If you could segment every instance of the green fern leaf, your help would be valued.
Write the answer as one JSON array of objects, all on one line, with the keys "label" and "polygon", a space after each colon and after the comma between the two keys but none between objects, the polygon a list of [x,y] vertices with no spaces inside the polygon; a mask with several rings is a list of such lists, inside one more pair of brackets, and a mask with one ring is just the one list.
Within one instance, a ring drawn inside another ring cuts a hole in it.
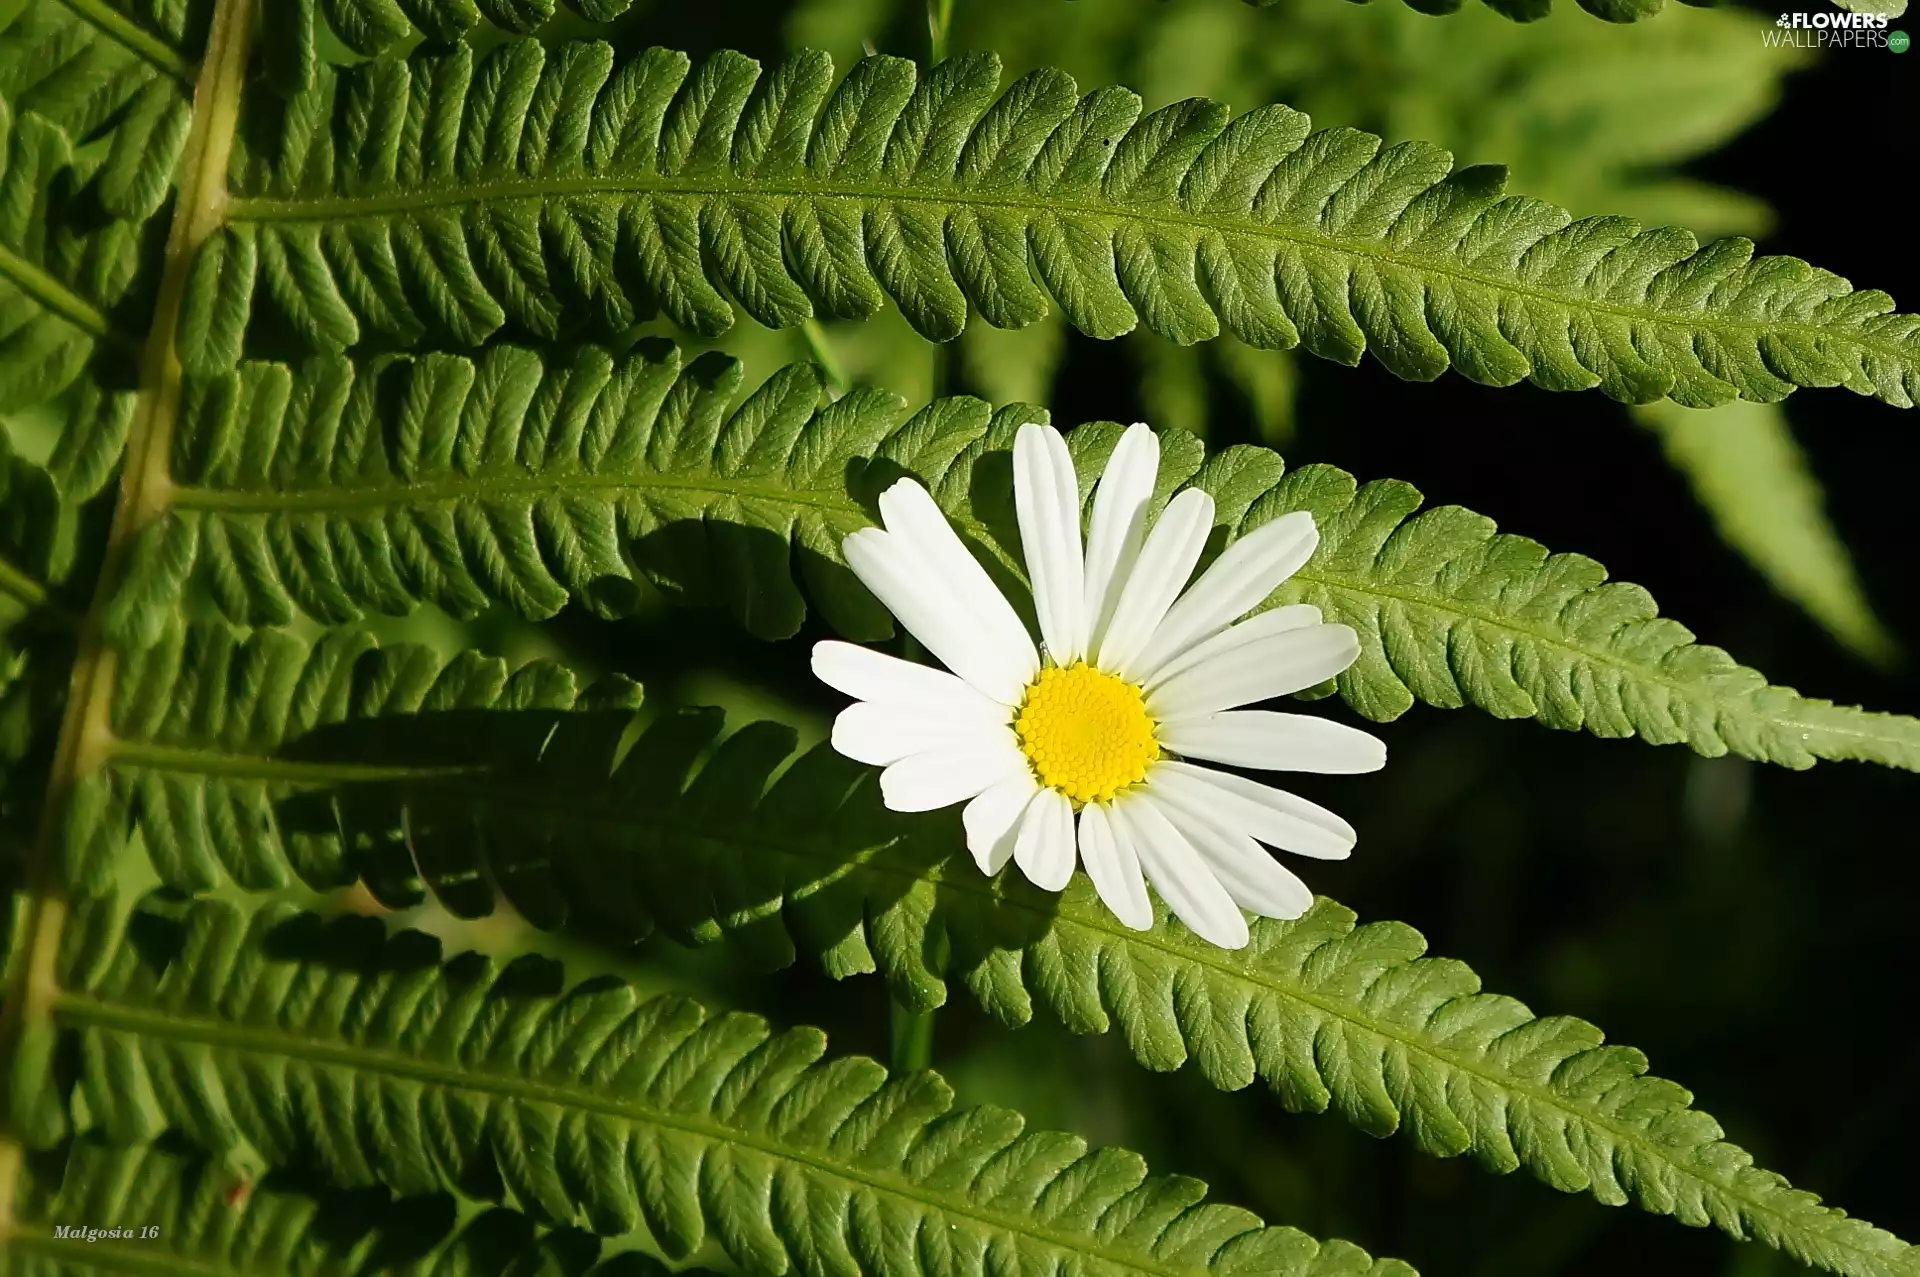
[{"label": "green fern leaf", "polygon": [[[140,829],[148,854],[166,883],[198,891],[230,880],[252,890],[278,889],[297,878],[318,889],[352,883],[368,850],[340,837],[338,822],[354,801],[337,790],[397,779],[425,752],[441,759],[432,766],[482,776],[528,767],[542,755],[548,733],[570,712],[638,704],[638,687],[618,678],[585,694],[571,671],[544,661],[510,671],[503,662],[470,651],[449,660],[414,645],[377,650],[364,632],[334,632],[311,645],[279,633],[262,633],[242,643],[219,626],[175,630],[154,647],[128,655],[113,714],[120,742],[113,764],[83,780],[65,826],[65,872],[75,887],[96,892],[110,888],[130,821]],[[395,734],[344,761],[315,752],[339,724],[384,721]]]},{"label": "green fern leaf", "polygon": [[139,221],[154,214],[166,194],[185,142],[189,118],[188,88],[193,67],[186,43],[192,0],[134,0],[130,3],[70,5],[57,0],[29,0],[17,19],[0,32],[0,94],[18,115],[33,112],[79,143],[107,139],[97,185],[102,206],[115,217]]},{"label": "green fern leaf", "polygon": [[413,25],[396,0],[324,0],[322,7],[332,30],[350,50],[365,56],[378,56],[412,33]]},{"label": "green fern leaf", "polygon": [[187,82],[192,70],[184,45],[189,0],[135,0],[115,7],[30,0],[0,30],[0,414],[47,407],[62,424],[50,468],[63,497],[76,504],[98,493],[117,461],[134,408],[131,371],[134,341],[116,330],[109,315],[141,284],[141,225],[157,212],[172,184],[189,122]]},{"label": "green fern leaf", "polygon": [[1573,222],[1556,207],[1504,194],[1497,168],[1452,169],[1447,152],[1337,128],[1309,135],[1306,117],[1280,106],[1241,115],[1195,98],[1141,118],[1139,98],[1118,88],[1081,96],[1069,76],[1039,71],[996,97],[1000,67],[991,55],[948,60],[919,81],[909,62],[868,58],[835,88],[826,56],[802,53],[765,76],[753,60],[722,52],[691,73],[686,57],[656,49],[619,63],[605,44],[506,43],[476,62],[466,49],[327,74],[282,111],[280,132],[238,164],[228,224],[199,257],[185,306],[183,358],[201,372],[233,365],[249,327],[275,315],[315,350],[339,350],[370,339],[476,344],[504,327],[548,339],[579,326],[616,332],[653,307],[704,335],[729,327],[735,302],[767,326],[791,326],[813,315],[867,317],[890,297],[925,337],[955,337],[973,309],[994,325],[1020,327],[1047,314],[1049,295],[1082,332],[1112,338],[1138,324],[1183,344],[1231,331],[1255,346],[1306,349],[1351,364],[1369,350],[1397,375],[1426,381],[1452,366],[1471,379],[1709,405],[1736,397],[1772,401],[1803,385],[1841,385],[1907,407],[1920,383],[1920,319],[1891,313],[1892,301],[1789,258],[1754,258],[1747,240],[1700,246],[1689,233],[1607,217]]},{"label": "green fern leaf", "polygon": [[510,32],[521,34],[531,33],[553,17],[556,7],[555,0],[474,0],[481,12],[489,22]]},{"label": "green fern leaf", "polygon": [[1869,661],[1884,665],[1893,659],[1897,647],[1869,604],[1846,547],[1826,517],[1822,488],[1779,409],[1737,402],[1704,412],[1661,403],[1635,410],[1640,420],[1660,436],[1669,460],[1685,475],[1725,541],[1748,560],[1780,594],[1800,606],[1842,644]]},{"label": "green fern leaf", "polygon": [[114,337],[104,308],[126,288],[135,270],[133,236],[124,222],[88,234],[65,210],[56,207],[73,161],[72,143],[56,125],[33,113],[14,116],[7,99],[0,96],[0,413],[45,403],[73,383],[101,345]]},{"label": "green fern leaf", "polygon": [[317,0],[286,0],[282,3],[265,6],[259,16],[259,37],[269,82],[277,92],[289,95],[308,92],[312,89],[319,64]]},{"label": "green fern leaf", "polygon": [[602,1241],[574,1228],[543,1230],[522,1214],[501,1208],[486,1210],[460,1224],[453,1200],[443,1197],[395,1201],[383,1192],[314,1193],[273,1178],[255,1185],[236,1167],[150,1145],[121,1149],[83,1138],[63,1150],[31,1159],[13,1215],[0,1241],[0,1271],[11,1277],[86,1277],[131,1271],[185,1277],[254,1277],[267,1271],[291,1277],[495,1277],[546,1272],[582,1277],[665,1277],[665,1269],[650,1256],[630,1251],[596,1264]]},{"label": "green fern leaf", "polygon": [[[806,611],[797,578],[834,628],[862,642],[890,633],[891,621],[840,563],[841,538],[870,521],[868,501],[902,471],[919,475],[1016,596],[1023,591],[1006,456],[1015,426],[1046,416],[1032,407],[946,398],[909,417],[895,397],[864,389],[827,404],[815,368],[786,368],[730,412],[740,368],[713,354],[682,368],[672,347],[646,348],[618,360],[592,347],[549,365],[529,350],[495,346],[476,363],[450,355],[315,360],[298,370],[252,362],[227,375],[192,380],[175,451],[173,507],[144,531],[110,623],[133,646],[150,643],[170,624],[189,585],[203,588],[236,624],[284,623],[299,611],[330,621],[405,611],[423,599],[465,617],[496,601],[544,618],[573,598],[615,613],[632,597],[630,558],[667,591],[692,603],[727,603],[749,631],[770,639],[795,633]],[[1199,441],[1174,431],[1163,446],[1162,496],[1189,480],[1213,492],[1226,540],[1290,510],[1311,510],[1322,531],[1319,552],[1271,601],[1308,601],[1360,632],[1363,653],[1338,686],[1362,715],[1388,721],[1420,701],[1446,708],[1472,704],[1497,715],[1804,768],[1824,757],[1920,768],[1920,722],[1799,697],[1659,616],[1651,597],[1582,556],[1554,554],[1456,506],[1426,510],[1412,486],[1387,480],[1363,485],[1330,466],[1291,471],[1268,450],[1233,447],[1202,464]],[[1115,434],[1101,426],[1074,433],[1083,476],[1097,473]]]},{"label": "green fern leaf", "polygon": [[[1811,52],[1769,45],[1764,35],[1775,15],[1729,6],[1684,10],[1625,31],[1577,21],[1518,27],[1484,11],[1465,11],[1454,21],[1436,24],[1395,5],[1329,6],[1309,0],[1290,0],[1272,16],[1181,8],[1168,11],[1163,39],[1181,50],[1155,63],[1161,77],[1184,73],[1187,83],[1210,84],[1222,75],[1206,53],[1252,41],[1254,23],[1284,22],[1285,39],[1260,41],[1257,84],[1317,118],[1337,119],[1393,137],[1444,138],[1460,163],[1500,162],[1523,189],[1564,208],[1627,214],[1650,224],[1674,223],[1698,233],[1760,235],[1771,228],[1771,213],[1760,199],[1685,175],[1692,162],[1747,131],[1778,105],[1785,79],[1812,62]],[[1208,12],[1242,19],[1206,23]]]},{"label": "green fern leaf", "polygon": [[[82,1139],[67,1149],[33,1158],[18,1190],[21,1200],[0,1239],[0,1271],[11,1277],[92,1277],[131,1271],[155,1274],[245,1275],[272,1272],[301,1277],[368,1272],[384,1238],[377,1228],[382,1222],[397,1231],[397,1211],[371,1194],[335,1195],[329,1200],[275,1187],[253,1188],[236,1169],[152,1147],[118,1148]],[[358,1235],[342,1240],[351,1224]]]},{"label": "green fern leaf", "polygon": [[[170,936],[151,913],[136,944],[116,903],[80,913],[71,925],[87,942],[62,969],[51,1018],[78,1039],[77,1109],[113,1139],[142,1141],[170,1129],[209,1150],[258,1155],[275,1164],[307,1158],[337,1185],[510,1196],[544,1218],[618,1235],[644,1227],[669,1255],[685,1257],[710,1241],[745,1270],[812,1274],[998,1271],[1006,1263],[1114,1273],[1408,1274],[1340,1241],[1322,1244],[1234,1208],[1203,1203],[1204,1187],[1190,1179],[1149,1177],[1139,1157],[1054,1133],[1024,1133],[1019,1115],[1000,1109],[953,1110],[950,1088],[930,1071],[889,1082],[881,1066],[857,1057],[822,1062],[824,1035],[804,1028],[773,1035],[759,1019],[735,1013],[712,1018],[680,997],[643,998],[627,985],[601,980],[562,993],[552,964],[527,959],[496,972],[474,954],[441,968],[433,941],[416,933],[387,942],[379,922],[353,918],[328,926],[279,906],[253,913],[210,901],[193,906]],[[199,1080],[191,1096],[170,1079],[190,1059]],[[359,1097],[321,1118],[321,1096]]]},{"label": "green fern leaf", "polygon": [[994,417],[979,401],[943,401],[902,427],[903,404],[884,392],[860,390],[828,405],[817,369],[801,364],[781,371],[736,408],[740,364],[712,354],[683,367],[676,349],[650,344],[620,360],[592,347],[549,365],[529,349],[493,347],[477,363],[453,356],[307,363],[297,374],[279,364],[246,364],[235,374],[193,382],[176,453],[174,506],[136,548],[138,591],[118,600],[115,628],[144,635],[163,622],[188,581],[206,582],[229,617],[246,623],[283,622],[299,611],[334,620],[405,611],[424,599],[464,617],[499,599],[532,617],[551,616],[572,597],[615,613],[633,596],[628,553],[659,584],[691,602],[726,600],[749,630],[769,637],[794,633],[806,612],[790,566],[796,552],[822,611],[844,632],[871,637],[890,632],[889,618],[840,565],[840,539],[869,520],[847,485],[876,455],[890,466],[937,474],[999,419],[1011,426],[1045,415],[1017,405]]},{"label": "green fern leaf", "polygon": [[[417,31],[428,40],[451,45],[483,21],[513,34],[532,34],[553,18],[556,12],[556,0],[324,0],[322,6],[328,26],[348,48],[365,56],[377,56],[395,49]],[[284,5],[277,16],[291,39],[311,49],[313,38],[314,0]],[[633,0],[567,0],[567,8],[591,22],[607,22],[627,12]],[[310,57],[300,59],[301,79],[293,87],[302,92],[310,89],[316,64]]]},{"label": "green fern leaf", "polygon": [[474,0],[400,0],[401,6],[415,27],[430,40],[448,43],[458,40],[482,20],[482,15]]},{"label": "green fern leaf", "polygon": [[[425,886],[461,914],[487,913],[491,882],[537,926],[578,926],[624,940],[662,929],[688,944],[726,939],[771,969],[808,954],[836,978],[879,970],[904,1004],[924,1010],[943,1003],[952,978],[1007,1025],[1027,1023],[1038,1006],[1078,1032],[1118,1030],[1142,1065],[1161,1071],[1192,1063],[1211,1084],[1233,1091],[1260,1079],[1294,1111],[1334,1111],[1376,1136],[1403,1130],[1427,1153],[1468,1156],[1497,1173],[1523,1167],[1553,1187],[1758,1239],[1832,1271],[1866,1276],[1908,1271],[1907,1245],[1754,1167],[1678,1085],[1646,1075],[1647,1060],[1577,1018],[1536,1016],[1516,1001],[1483,992],[1462,963],[1422,957],[1425,940],[1404,924],[1356,926],[1353,913],[1324,899],[1297,922],[1254,920],[1250,947],[1228,952],[1191,937],[1165,910],[1150,933],[1118,927],[1083,876],[1058,895],[1038,891],[1015,872],[984,878],[966,852],[955,812],[901,816],[882,807],[872,772],[821,746],[790,764],[793,731],[767,722],[746,727],[721,742],[717,712],[684,712],[661,718],[622,756],[618,718],[563,717],[537,762],[479,776],[459,772],[461,717],[398,734],[414,752],[386,778],[371,780],[347,763],[397,735],[391,718],[341,724],[307,756],[317,806],[337,814],[330,836],[380,851],[362,865],[390,906],[416,905]],[[232,770],[265,773],[272,762],[234,758]],[[209,822],[216,838],[235,838],[239,822]]]}]

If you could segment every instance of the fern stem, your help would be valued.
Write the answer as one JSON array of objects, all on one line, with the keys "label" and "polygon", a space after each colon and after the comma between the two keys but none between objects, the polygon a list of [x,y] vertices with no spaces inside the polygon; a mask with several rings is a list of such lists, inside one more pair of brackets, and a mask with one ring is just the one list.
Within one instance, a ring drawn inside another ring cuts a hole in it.
[{"label": "fern stem", "polygon": [[911,1011],[895,997],[889,996],[889,1071],[896,1076],[926,1070],[932,1066],[935,1011]]},{"label": "fern stem", "polygon": [[830,391],[836,398],[848,389],[849,384],[843,368],[832,349],[829,338],[817,319],[809,318],[801,326],[801,332],[807,347],[809,357],[821,370],[825,376]]},{"label": "fern stem", "polygon": [[29,608],[38,608],[46,605],[49,600],[47,590],[38,580],[0,557],[0,594],[10,595]]},{"label": "fern stem", "polygon": [[0,278],[7,279],[43,308],[97,339],[117,338],[106,317],[96,306],[41,267],[0,244]]},{"label": "fern stem", "polygon": [[927,0],[927,7],[929,34],[929,65],[937,65],[947,58],[950,32],[955,0]]},{"label": "fern stem", "polygon": [[[932,1068],[936,1008],[917,1011],[907,1006],[893,990],[889,996],[889,1069],[895,1077]],[[950,958],[949,942],[944,931],[933,937],[931,957],[936,970],[944,970]],[[917,647],[909,637],[908,644]]]},{"label": "fern stem", "polygon": [[[193,118],[181,169],[181,184],[164,256],[154,316],[142,357],[140,409],[130,431],[120,491],[93,597],[81,625],[70,687],[37,836],[23,872],[28,898],[0,1009],[1,1094],[13,1093],[12,1063],[25,1026],[48,1017],[58,993],[55,974],[60,938],[69,907],[55,868],[63,812],[78,783],[105,762],[112,741],[108,718],[117,659],[104,634],[108,605],[124,574],[128,551],[137,532],[167,507],[173,487],[169,473],[170,444],[181,400],[181,368],[174,345],[190,266],[199,247],[223,221],[227,204],[226,177],[244,78],[254,0],[216,0],[193,96]],[[12,1228],[16,1186],[24,1151],[17,1132],[0,1132],[0,1238]],[[83,16],[105,6],[85,5]]]}]

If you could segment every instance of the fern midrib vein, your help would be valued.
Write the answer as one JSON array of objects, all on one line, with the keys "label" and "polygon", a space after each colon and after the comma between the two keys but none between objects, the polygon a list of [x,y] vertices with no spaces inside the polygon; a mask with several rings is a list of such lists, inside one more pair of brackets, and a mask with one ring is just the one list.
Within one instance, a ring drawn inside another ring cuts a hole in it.
[{"label": "fern midrib vein", "polygon": [[0,556],[0,592],[12,597],[30,609],[42,607],[49,601],[49,594],[45,586],[30,574],[18,568],[4,558]]},{"label": "fern midrib vein", "polygon": [[[1785,319],[1744,320],[1707,310],[1675,312],[1563,294],[1507,276],[1491,275],[1409,251],[1395,252],[1382,245],[1310,232],[1295,226],[1075,199],[998,197],[986,192],[956,188],[935,194],[892,186],[823,181],[764,182],[743,178],[730,185],[693,179],[636,175],[605,178],[583,177],[538,180],[484,179],[467,186],[430,189],[418,193],[310,198],[235,196],[229,219],[236,222],[321,221],[411,213],[490,201],[533,200],[570,195],[613,197],[644,194],[714,198],[749,196],[780,198],[828,198],[1017,211],[1031,218],[1057,212],[1251,238],[1265,238],[1358,258],[1572,309],[1606,314],[1637,321],[1715,331],[1794,331],[1830,338],[1836,335],[1831,327]],[[1846,338],[1890,357],[1911,361],[1917,352],[1853,329]]]},{"label": "fern midrib vein", "polygon": [[233,513],[322,512],[453,501],[552,496],[585,489],[615,492],[676,491],[804,507],[866,520],[860,507],[831,491],[785,487],[776,476],[763,481],[654,473],[641,475],[574,472],[511,476],[479,474],[469,477],[355,487],[284,490],[180,486],[174,490],[173,506]]},{"label": "fern midrib vein", "polygon": [[194,77],[194,66],[173,47],[113,8],[103,0],[58,0],[64,7],[123,47],[183,84],[190,84]]},{"label": "fern midrib vein", "polygon": [[749,1131],[661,1109],[617,1103],[596,1093],[517,1075],[512,1076],[433,1062],[387,1049],[232,1023],[175,1007],[151,1010],[72,990],[61,990],[54,1008],[55,1016],[84,1027],[131,1033],[135,1036],[295,1060],[319,1067],[334,1066],[458,1091],[477,1092],[516,1104],[557,1106],[639,1126],[653,1125],[719,1144],[743,1145],[772,1159],[790,1162],[851,1185],[912,1202],[928,1212],[965,1218],[987,1228],[1019,1236],[1120,1269],[1160,1277],[1181,1277],[1198,1270],[1168,1266],[1138,1254],[1122,1256],[1081,1239],[1036,1225],[1029,1217],[999,1214],[970,1202],[958,1202],[932,1195],[910,1181],[831,1162],[810,1151]]},{"label": "fern midrib vein", "polygon": [[116,738],[106,749],[107,764],[239,780],[283,781],[292,784],[316,785],[445,780],[463,776],[496,777],[500,769],[485,765],[412,766],[284,759],[266,755]]},{"label": "fern midrib vein", "polygon": [[97,339],[112,337],[113,331],[104,314],[95,306],[36,264],[0,244],[0,273],[45,310]]},{"label": "fern midrib vein", "polygon": [[[642,475],[574,474],[549,478],[484,476],[409,484],[288,492],[181,487],[174,491],[174,505],[236,514],[367,509],[409,501],[424,503],[474,498],[552,495],[583,488],[617,491],[676,491],[777,504],[795,505],[866,523],[870,519],[864,508],[834,490],[785,488],[775,478],[764,482],[707,475],[685,476],[653,473]],[[1881,745],[1890,750],[1915,748],[1898,734],[1763,713],[1719,694],[1720,689],[1681,681],[1599,649],[1580,646],[1565,637],[1494,612],[1469,607],[1458,599],[1347,579],[1309,564],[1290,579],[1373,600],[1389,599],[1501,629],[1591,663],[1616,669],[1641,682],[1667,688],[1681,699],[1698,702],[1704,695],[1722,715],[1745,715],[1772,726]],[[986,526],[967,516],[949,511],[949,518],[981,543],[992,543]],[[1862,713],[1834,706],[1833,713],[1851,718]]]}]

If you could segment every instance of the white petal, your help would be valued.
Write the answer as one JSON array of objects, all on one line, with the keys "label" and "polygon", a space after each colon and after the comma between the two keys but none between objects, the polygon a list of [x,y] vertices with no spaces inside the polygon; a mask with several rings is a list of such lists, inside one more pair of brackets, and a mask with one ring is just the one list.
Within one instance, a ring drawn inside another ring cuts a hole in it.
[{"label": "white petal", "polygon": [[1028,679],[1038,668],[1038,658],[1023,622],[977,559],[970,553],[926,489],[915,480],[905,479],[896,482],[879,498],[878,509],[888,532],[909,543],[937,578],[937,588],[963,612],[972,626],[997,647],[1024,657]]},{"label": "white petal", "polygon": [[1016,512],[1041,635],[1051,661],[1058,665],[1069,665],[1086,654],[1086,610],[1077,477],[1063,436],[1051,427],[1030,423],[1021,427],[1015,437],[1014,464]]},{"label": "white petal", "polygon": [[1078,837],[1081,860],[1100,898],[1123,924],[1136,930],[1150,929],[1154,916],[1136,851],[1130,839],[1123,837],[1109,819],[1105,803],[1089,803],[1082,809],[1079,819]]},{"label": "white petal", "polygon": [[934,750],[909,757],[885,768],[880,777],[883,801],[890,810],[907,812],[933,810],[971,799],[1001,781],[1026,769],[1026,761],[1009,733],[1005,743]]},{"label": "white petal", "polygon": [[1217,812],[1221,818],[1262,842],[1298,854],[1324,859],[1347,858],[1358,838],[1352,826],[1336,814],[1305,799],[1245,777],[1173,760],[1156,762],[1149,774],[1149,789],[1169,788],[1178,791],[1183,802]]},{"label": "white petal", "polygon": [[999,744],[1009,730],[1005,723],[982,717],[971,722],[878,703],[859,702],[841,711],[834,721],[831,740],[834,749],[845,756],[866,763],[885,766],[919,753]]},{"label": "white petal", "polygon": [[1043,890],[1056,891],[1063,889],[1071,879],[1075,864],[1075,847],[1073,814],[1070,800],[1057,789],[1041,788],[1030,801],[1021,820],[1014,847],[1014,860],[1027,878]]},{"label": "white petal", "polygon": [[956,674],[994,700],[1014,706],[1037,669],[1037,656],[1022,631],[1023,652],[1008,643],[996,643],[989,631],[970,616],[943,579],[910,544],[886,532],[869,528],[851,534],[843,541],[843,553],[855,575],[929,651]]},{"label": "white petal", "polygon": [[971,800],[964,809],[963,820],[969,850],[983,872],[989,875],[997,874],[1013,854],[1016,832],[1021,816],[1039,788],[1029,769],[995,783]]},{"label": "white petal", "polygon": [[1213,635],[1264,601],[1276,588],[1308,561],[1318,544],[1318,532],[1311,514],[1298,510],[1264,524],[1231,544],[1167,613],[1140,660],[1141,668],[1153,668],[1176,656],[1189,647]]},{"label": "white petal", "polygon": [[1134,661],[1151,639],[1163,616],[1185,585],[1203,549],[1211,527],[1214,505],[1211,495],[1191,487],[1173,498],[1152,528],[1125,583],[1109,627],[1102,638],[1097,661],[1099,667],[1124,678],[1134,678]]},{"label": "white petal", "polygon": [[817,642],[812,653],[812,670],[822,682],[856,699],[921,711],[949,718],[988,716],[995,722],[1008,722],[1009,710],[952,673],[837,640]]},{"label": "white petal", "polygon": [[1149,695],[1146,709],[1158,719],[1176,720],[1252,704],[1314,686],[1344,671],[1358,656],[1360,647],[1356,633],[1344,624],[1323,624],[1271,635],[1237,647],[1171,677]]},{"label": "white petal", "polygon": [[1153,803],[1198,850],[1234,901],[1243,908],[1264,916],[1291,920],[1300,916],[1312,905],[1312,891],[1246,833],[1227,827],[1204,808],[1189,807],[1167,792],[1150,789],[1142,791],[1142,800]]},{"label": "white petal", "polygon": [[1107,462],[1095,492],[1085,559],[1085,590],[1089,650],[1097,650],[1145,539],[1147,515],[1157,477],[1160,450],[1157,437],[1145,423],[1136,423],[1125,432]]},{"label": "white petal", "polygon": [[1195,934],[1223,948],[1237,949],[1247,945],[1249,933],[1246,919],[1199,852],[1168,820],[1158,807],[1136,792],[1122,795],[1109,807],[1116,824],[1132,840],[1148,879],[1170,908]]},{"label": "white petal", "polygon": [[1244,710],[1223,712],[1158,725],[1158,741],[1173,753],[1249,768],[1343,774],[1376,771],[1385,764],[1385,744],[1367,733],[1324,719],[1306,715]]},{"label": "white petal", "polygon": [[1178,655],[1154,667],[1142,666],[1149,670],[1142,680],[1143,687],[1149,690],[1177,675],[1204,662],[1229,653],[1243,645],[1281,633],[1320,624],[1323,616],[1318,608],[1308,604],[1294,604],[1268,610],[1228,628],[1199,643],[1190,646]]}]

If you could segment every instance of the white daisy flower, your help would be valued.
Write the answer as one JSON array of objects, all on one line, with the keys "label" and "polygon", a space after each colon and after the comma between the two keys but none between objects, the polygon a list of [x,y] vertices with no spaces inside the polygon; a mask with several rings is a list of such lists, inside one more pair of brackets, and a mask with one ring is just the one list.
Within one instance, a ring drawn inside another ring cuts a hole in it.
[{"label": "white daisy flower", "polygon": [[1307,604],[1278,607],[1239,621],[1309,559],[1318,541],[1311,515],[1292,512],[1239,539],[1186,589],[1213,523],[1213,500],[1197,488],[1180,492],[1146,531],[1160,445],[1144,423],[1126,431],[1099,481],[1083,553],[1077,478],[1065,441],[1052,427],[1022,426],[1013,448],[1016,510],[1041,638],[1040,647],[920,484],[903,478],[879,498],[883,527],[858,530],[843,542],[850,569],[950,673],[843,642],[820,642],[811,661],[818,678],[859,701],[836,717],[831,742],[845,756],[882,767],[882,799],[895,811],[927,811],[963,802],[967,846],[984,873],[997,874],[1010,859],[1042,890],[1064,889],[1079,859],[1105,904],[1130,928],[1151,927],[1148,883],[1195,934],[1225,948],[1242,948],[1250,937],[1243,912],[1293,919],[1310,907],[1312,892],[1259,844],[1317,858],[1345,858],[1356,840],[1350,824],[1316,804],[1241,776],[1185,761],[1195,759],[1254,769],[1356,774],[1384,766],[1385,744],[1365,732],[1311,716],[1238,708],[1316,685],[1348,667],[1359,654],[1357,635]]}]

